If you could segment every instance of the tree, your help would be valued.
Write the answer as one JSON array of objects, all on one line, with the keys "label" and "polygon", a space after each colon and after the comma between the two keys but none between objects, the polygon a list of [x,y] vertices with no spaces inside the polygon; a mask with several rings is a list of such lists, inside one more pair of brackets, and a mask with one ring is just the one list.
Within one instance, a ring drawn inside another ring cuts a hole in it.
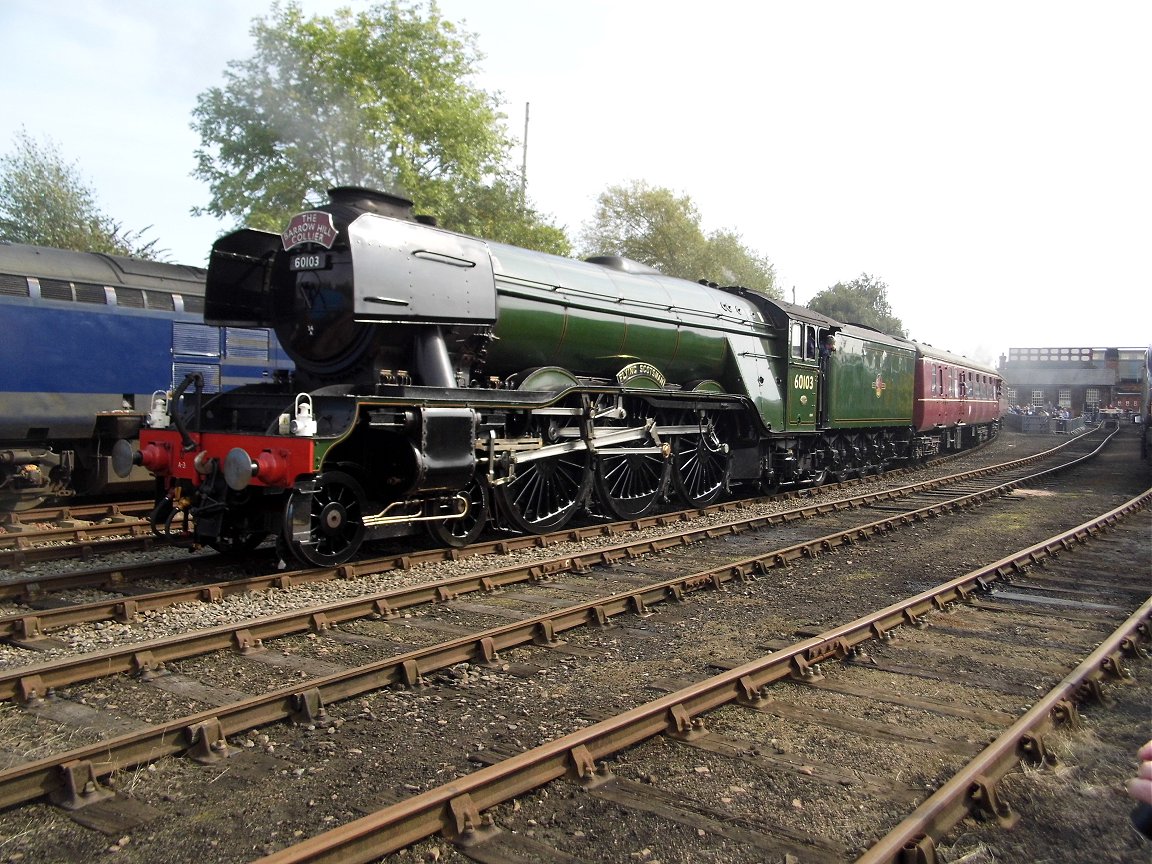
[{"label": "tree", "polygon": [[703,279],[726,285],[737,284],[778,297],[773,268],[768,259],[753,252],[744,245],[739,234],[729,230],[716,231],[707,237],[701,228],[699,212],[688,196],[677,196],[668,189],[651,187],[642,181],[634,181],[629,185],[610,186],[598,199],[596,212],[580,236],[585,255],[621,255],[652,267],[666,274],[694,280]]},{"label": "tree", "polygon": [[767,257],[758,254],[744,245],[740,234],[730,230],[722,229],[712,233],[709,237],[705,268],[705,272],[713,274],[712,281],[725,285],[738,285],[759,291],[775,298],[781,298],[781,293],[775,282],[775,273],[773,265]]},{"label": "tree", "polygon": [[893,315],[887,299],[887,284],[863,272],[858,278],[846,283],[840,282],[818,293],[808,305],[812,309],[840,321],[868,326],[889,334],[903,337],[907,336],[901,320]]},{"label": "tree", "polygon": [[128,231],[118,222],[102,212],[97,205],[95,193],[83,180],[76,165],[66,163],[54,141],[39,144],[22,128],[16,135],[14,150],[0,159],[0,240],[88,252],[98,252],[152,259],[160,259],[164,255],[156,250],[156,239],[144,241],[143,235],[147,228],[140,231]]},{"label": "tree", "polygon": [[[195,175],[209,183],[212,198],[203,211],[219,217],[236,216],[242,224],[276,231],[309,201],[324,200],[327,188],[342,185],[366,186],[410,197],[419,211],[436,216],[441,225],[456,231],[474,222],[499,230],[506,222],[520,230],[541,220],[500,188],[514,186],[507,163],[512,142],[505,129],[497,98],[469,84],[481,58],[473,37],[441,17],[433,1],[424,15],[419,4],[408,6],[393,0],[357,13],[342,8],[330,16],[306,17],[297,2],[274,3],[267,18],[253,21],[254,56],[227,64],[224,87],[212,87],[198,96],[192,127],[200,136]],[[496,209],[502,218],[464,216],[459,202],[473,200]]]},{"label": "tree", "polygon": [[519,184],[502,179],[488,184],[472,186],[464,191],[463,196],[447,204],[437,216],[438,224],[452,227],[456,231],[487,239],[566,256],[571,254],[571,244],[563,230],[548,223],[534,210],[521,204]]}]

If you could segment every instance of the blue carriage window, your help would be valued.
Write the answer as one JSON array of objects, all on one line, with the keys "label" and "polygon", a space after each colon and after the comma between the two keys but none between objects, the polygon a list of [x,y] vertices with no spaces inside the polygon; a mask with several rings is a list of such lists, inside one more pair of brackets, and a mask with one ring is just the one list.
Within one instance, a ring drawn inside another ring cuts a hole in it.
[{"label": "blue carriage window", "polygon": [[218,366],[206,363],[174,362],[173,367],[172,387],[176,387],[183,381],[188,374],[195,372],[201,375],[205,394],[220,392],[221,382],[220,370]]},{"label": "blue carriage window", "polygon": [[118,306],[130,308],[144,308],[144,294],[141,289],[126,287],[116,287],[115,292]]},{"label": "blue carriage window", "polygon": [[189,355],[216,358],[220,358],[220,332],[218,328],[200,324],[194,324],[183,322],[173,322],[173,353],[177,355]]},{"label": "blue carriage window", "polygon": [[83,283],[75,283],[76,300],[80,302],[104,305],[107,301],[107,294],[104,287],[99,285]]},{"label": "blue carriage window", "polygon": [[65,281],[45,278],[40,280],[41,296],[43,299],[52,300],[73,301],[74,300],[72,287],[71,283]]},{"label": "blue carriage window", "polygon": [[27,277],[8,274],[0,274],[0,295],[25,297],[29,297],[29,289]]},{"label": "blue carriage window", "polygon": [[171,294],[164,292],[152,290],[145,290],[144,293],[147,303],[148,308],[153,309],[167,311],[174,311],[174,306],[173,299]]},{"label": "blue carriage window", "polygon": [[267,361],[269,354],[269,336],[268,331],[260,329],[228,327],[225,330],[225,347],[224,356],[232,358],[246,358]]}]

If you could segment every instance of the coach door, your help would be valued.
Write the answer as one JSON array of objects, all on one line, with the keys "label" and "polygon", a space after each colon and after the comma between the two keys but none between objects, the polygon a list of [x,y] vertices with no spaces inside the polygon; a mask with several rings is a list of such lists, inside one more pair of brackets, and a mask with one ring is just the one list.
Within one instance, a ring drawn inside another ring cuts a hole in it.
[{"label": "coach door", "polygon": [[793,320],[791,324],[788,378],[786,383],[787,403],[787,428],[791,430],[810,431],[816,428],[817,414],[821,381],[818,360],[818,333],[815,325]]}]

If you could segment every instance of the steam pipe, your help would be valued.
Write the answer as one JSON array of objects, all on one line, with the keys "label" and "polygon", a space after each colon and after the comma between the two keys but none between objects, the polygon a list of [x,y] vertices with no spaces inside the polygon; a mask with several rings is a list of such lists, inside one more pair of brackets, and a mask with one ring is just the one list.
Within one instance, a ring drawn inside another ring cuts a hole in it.
[{"label": "steam pipe", "polygon": [[[169,410],[177,430],[181,436],[182,443],[184,452],[190,452],[196,448],[196,442],[192,440],[184,423],[180,411],[173,409],[189,385],[195,382],[198,397],[202,395],[203,387],[203,379],[201,373],[193,372],[186,375],[184,379],[174,392],[169,404]],[[198,398],[198,412],[200,407],[200,403]]]},{"label": "steam pipe", "polygon": [[450,388],[455,387],[456,383],[443,334],[439,326],[419,327],[413,339],[413,356],[417,383],[427,386]]}]

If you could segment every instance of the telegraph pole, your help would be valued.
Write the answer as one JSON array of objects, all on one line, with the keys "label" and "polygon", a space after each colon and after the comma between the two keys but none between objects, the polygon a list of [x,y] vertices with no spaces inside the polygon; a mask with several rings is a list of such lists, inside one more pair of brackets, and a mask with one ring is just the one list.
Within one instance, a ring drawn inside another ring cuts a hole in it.
[{"label": "telegraph pole", "polygon": [[520,205],[523,212],[526,201],[526,173],[527,153],[528,135],[529,109],[530,103],[526,102],[525,107],[524,130],[523,138],[522,161],[520,184]]}]

